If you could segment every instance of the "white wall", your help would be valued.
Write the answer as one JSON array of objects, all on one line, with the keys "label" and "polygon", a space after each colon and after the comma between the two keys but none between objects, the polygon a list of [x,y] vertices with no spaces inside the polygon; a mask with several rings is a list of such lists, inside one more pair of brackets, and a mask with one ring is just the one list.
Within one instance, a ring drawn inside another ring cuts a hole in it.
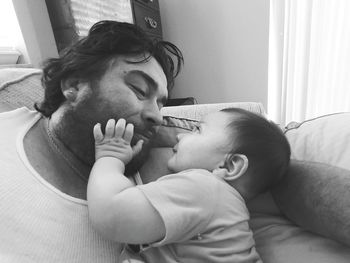
[{"label": "white wall", "polygon": [[183,52],[185,59],[185,66],[177,80],[171,96],[174,98],[191,96],[196,98],[199,103],[209,103],[243,101],[255,101],[262,102],[266,109],[267,103],[267,96],[268,44],[269,8],[269,0],[159,0],[164,39],[175,43]]}]

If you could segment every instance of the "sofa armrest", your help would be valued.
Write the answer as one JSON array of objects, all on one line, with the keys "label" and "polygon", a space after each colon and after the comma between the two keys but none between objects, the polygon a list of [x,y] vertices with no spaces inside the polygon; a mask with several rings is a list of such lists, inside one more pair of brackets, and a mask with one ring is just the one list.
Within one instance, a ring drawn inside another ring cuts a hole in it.
[{"label": "sofa armrest", "polygon": [[266,116],[266,113],[262,103],[254,102],[234,102],[230,103],[224,103],[202,104],[189,105],[179,106],[175,106],[163,107],[161,111],[164,116],[171,116],[181,118],[191,119],[196,120],[200,120],[202,116],[214,111],[218,111],[225,108],[234,107],[241,108]]},{"label": "sofa armrest", "polygon": [[0,69],[0,111],[4,111],[13,109],[25,106],[30,109],[34,109],[33,105],[36,102],[40,102],[44,95],[44,91],[41,84],[41,78],[42,70],[35,68],[6,68],[4,69]]}]

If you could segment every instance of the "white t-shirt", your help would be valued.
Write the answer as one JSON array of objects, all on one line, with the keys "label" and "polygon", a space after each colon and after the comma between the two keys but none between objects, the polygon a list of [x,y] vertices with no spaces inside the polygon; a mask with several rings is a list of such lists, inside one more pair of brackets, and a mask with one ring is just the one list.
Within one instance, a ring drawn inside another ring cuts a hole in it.
[{"label": "white t-shirt", "polygon": [[55,263],[84,262],[99,263],[118,262],[118,257],[122,248],[120,244],[103,240],[91,227],[88,220],[87,201],[70,196],[53,187],[41,177],[29,163],[23,148],[23,139],[28,130],[40,119],[42,115],[24,108],[0,114],[0,239],[0,262],[36,263],[45,262]]},{"label": "white t-shirt", "polygon": [[249,214],[242,196],[232,187],[223,180],[204,170],[195,169],[161,177],[157,181],[137,186],[143,193],[162,218],[166,229],[166,234],[163,240],[143,247],[140,254],[148,262],[174,263],[179,262],[190,263],[194,262],[203,263],[207,262],[228,263],[248,263],[262,262],[256,250],[252,232],[248,225]]}]

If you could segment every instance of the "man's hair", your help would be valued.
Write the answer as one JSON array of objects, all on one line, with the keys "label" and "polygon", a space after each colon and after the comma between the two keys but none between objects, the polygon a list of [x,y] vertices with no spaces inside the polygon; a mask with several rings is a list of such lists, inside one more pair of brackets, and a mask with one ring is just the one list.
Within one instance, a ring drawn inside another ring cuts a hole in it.
[{"label": "man's hair", "polygon": [[256,195],[267,190],[278,182],[286,172],[290,161],[290,156],[291,152],[289,143],[282,131],[276,124],[262,116],[246,110],[237,108],[230,108],[221,110],[232,115],[231,121],[228,125],[234,139],[233,147],[230,154],[244,154],[248,159],[248,168],[245,176],[248,176],[247,180],[246,189],[250,194]]},{"label": "man's hair", "polygon": [[119,55],[144,56],[140,61],[133,63],[142,63],[154,57],[162,68],[166,77],[169,92],[173,86],[174,79],[180,71],[183,63],[183,57],[181,51],[173,44],[169,42],[150,38],[142,29],[135,25],[121,22],[105,20],[98,22],[91,27],[87,36],[81,39],[63,51],[60,57],[48,59],[44,64],[42,80],[42,84],[45,88],[45,94],[44,101],[39,104],[35,104],[35,109],[46,116],[50,116],[61,104],[65,99],[61,90],[61,81],[71,77],[81,78],[89,82],[99,81],[109,67],[111,61]]}]

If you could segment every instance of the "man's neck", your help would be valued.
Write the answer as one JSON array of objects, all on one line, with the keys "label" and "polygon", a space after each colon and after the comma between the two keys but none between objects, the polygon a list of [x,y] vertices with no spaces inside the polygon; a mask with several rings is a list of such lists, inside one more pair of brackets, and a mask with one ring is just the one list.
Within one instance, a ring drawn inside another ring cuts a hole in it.
[{"label": "man's neck", "polygon": [[88,167],[88,170],[90,170],[95,160],[94,152],[94,148],[93,127],[89,127],[88,124],[74,116],[74,112],[67,112],[62,115],[60,109],[53,113],[49,121],[49,127],[48,127],[52,134],[58,142],[64,149],[67,155],[76,163],[83,169]]},{"label": "man's neck", "polygon": [[54,187],[67,194],[77,198],[86,199],[86,192],[87,180],[90,171],[90,167],[85,165],[76,158],[75,158],[73,153],[66,147],[64,145],[52,131],[48,130],[48,124],[47,119],[43,118],[33,126],[28,132],[24,138],[24,149],[27,155],[29,161],[34,168],[40,175],[44,179]]}]

